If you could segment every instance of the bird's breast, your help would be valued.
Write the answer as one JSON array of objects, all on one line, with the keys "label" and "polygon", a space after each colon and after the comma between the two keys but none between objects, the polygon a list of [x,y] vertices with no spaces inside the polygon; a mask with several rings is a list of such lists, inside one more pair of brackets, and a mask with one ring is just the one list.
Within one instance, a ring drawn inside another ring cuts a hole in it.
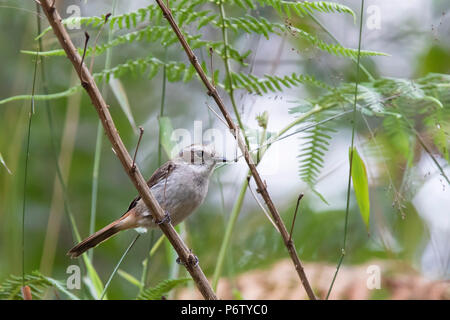
[{"label": "bird's breast", "polygon": [[[190,168],[175,168],[167,179],[163,179],[151,188],[151,191],[162,208],[166,213],[170,214],[171,218],[172,224],[176,225],[182,221],[194,211],[203,201],[206,196],[208,188],[208,176],[200,175],[188,170]],[[151,218],[151,213],[145,210],[150,219],[144,219],[143,223],[147,227],[156,227],[156,225]]]}]

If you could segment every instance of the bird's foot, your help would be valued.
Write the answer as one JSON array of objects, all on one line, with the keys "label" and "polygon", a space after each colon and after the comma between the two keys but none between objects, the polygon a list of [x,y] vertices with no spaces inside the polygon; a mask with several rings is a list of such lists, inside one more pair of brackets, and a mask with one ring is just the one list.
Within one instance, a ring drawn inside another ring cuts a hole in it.
[{"label": "bird's foot", "polygon": [[154,222],[158,225],[160,225],[164,223],[169,223],[171,222],[171,218],[170,214],[166,211],[164,216],[161,220],[157,221]]},{"label": "bird's foot", "polygon": [[[199,264],[199,260],[197,256],[192,253],[192,249],[191,252],[189,256],[188,257],[188,264],[192,265],[193,267],[197,267]],[[184,262],[179,257],[176,259],[176,263],[181,265],[186,266]]]}]

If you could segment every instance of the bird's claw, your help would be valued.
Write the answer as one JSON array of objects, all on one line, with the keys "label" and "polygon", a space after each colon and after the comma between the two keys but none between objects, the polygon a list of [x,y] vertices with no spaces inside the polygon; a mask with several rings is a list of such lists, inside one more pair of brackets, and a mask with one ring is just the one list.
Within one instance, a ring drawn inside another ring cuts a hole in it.
[{"label": "bird's claw", "polygon": [[[188,257],[188,264],[192,265],[193,267],[197,267],[199,264],[199,260],[197,256],[191,253]],[[176,259],[176,263],[181,265],[186,266],[184,262],[179,257]]]},{"label": "bird's claw", "polygon": [[160,225],[164,223],[169,223],[171,222],[171,218],[169,213],[167,212],[166,211],[164,217],[160,220],[154,222],[158,225]]}]

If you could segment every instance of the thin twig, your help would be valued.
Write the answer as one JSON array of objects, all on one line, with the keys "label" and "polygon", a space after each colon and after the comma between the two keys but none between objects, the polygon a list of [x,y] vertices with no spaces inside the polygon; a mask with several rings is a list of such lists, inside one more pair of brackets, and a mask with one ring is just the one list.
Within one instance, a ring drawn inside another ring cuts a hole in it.
[{"label": "thin twig", "polygon": [[135,151],[133,159],[132,167],[132,170],[134,170],[136,169],[136,165],[135,162],[138,151],[141,141],[144,131],[143,127],[141,126],[139,126],[139,130],[140,132],[139,137]]},{"label": "thin twig", "polygon": [[232,119],[230,114],[227,110],[224,103],[217,90],[212,84],[203,70],[196,57],[174,19],[171,13],[162,0],[156,0],[163,13],[177,36],[191,63],[204,84],[208,90],[208,94],[214,99],[225,119],[231,132],[235,138],[240,149],[243,154],[260,193],[264,200],[282,236],[284,242],[303,285],[310,299],[317,299],[304,271],[303,266],[299,258],[295,247],[292,242],[289,242],[289,235],[285,225],[268,192],[265,184],[261,178],[257,170],[254,162],[243,139],[239,133],[238,128]]},{"label": "thin twig", "polygon": [[[166,86],[167,80],[166,69],[166,64],[163,65],[162,84],[161,100],[159,118],[160,119],[164,116],[164,112],[166,97]],[[158,121],[159,128],[158,145],[158,166],[162,166],[162,135],[163,135],[161,123],[162,122]],[[166,61],[167,53],[167,46],[164,51],[164,61]]]},{"label": "thin twig", "polygon": [[[82,74],[81,70],[83,65],[87,48],[87,45],[90,37],[88,33],[88,32],[85,31],[85,41],[84,46],[83,53],[79,68],[80,68],[79,74]],[[83,79],[80,80],[83,82]]]},{"label": "thin twig", "polygon": [[296,207],[292,223],[289,237],[289,241],[292,241],[292,236],[295,224],[298,211],[300,202],[304,195],[305,194],[301,193],[298,198],[297,200]]},{"label": "thin twig", "polygon": [[251,175],[247,177],[248,188],[250,191],[254,199],[265,215],[278,232],[279,232],[277,225],[275,223],[270,216],[270,215],[259,200],[251,187],[250,182]]},{"label": "thin twig", "polygon": [[32,120],[34,112],[35,105],[34,100],[35,88],[36,82],[37,66],[38,57],[36,57],[34,68],[33,80],[32,89],[32,97],[29,114],[27,134],[27,140],[25,158],[24,178],[23,185],[23,195],[22,218],[22,286],[26,285],[25,284],[25,225],[26,201],[27,200],[26,195],[28,170],[29,154],[31,136],[31,132]]},{"label": "thin twig", "polygon": [[215,87],[214,71],[213,58],[213,54],[214,52],[212,47],[209,48],[210,62],[210,67],[211,73],[212,85]]},{"label": "thin twig", "polygon": [[[314,15],[313,13],[307,11],[307,15],[323,30],[329,35],[331,39],[333,39],[338,45],[342,45],[341,44],[328,28],[323,25]],[[351,58],[355,64],[359,65],[359,67],[366,75],[370,81],[374,81],[374,78],[368,70],[356,59],[352,56]]]},{"label": "thin twig", "polygon": [[[165,214],[148,187],[146,181],[137,167],[136,170],[131,170],[132,160],[115,126],[107,105],[102,96],[92,76],[86,66],[81,63],[82,59],[62,23],[61,17],[56,9],[51,8],[49,0],[42,0],[41,3],[43,10],[60,44],[65,51],[67,56],[76,70],[84,88],[88,94],[92,103],[96,109],[104,127],[106,133],[125,171],[135,186],[145,204],[149,209],[156,220],[160,221],[164,219]],[[217,299],[217,298],[193,254],[189,249],[175,230],[169,221],[159,226],[169,240],[196,284],[199,290],[205,299]]]},{"label": "thin twig", "polygon": [[103,25],[101,26],[99,31],[97,33],[94,43],[91,56],[91,60],[89,69],[90,73],[92,73],[95,57],[96,47],[97,49],[97,43],[101,33],[109,18],[112,14],[113,13],[107,13],[105,17]]},{"label": "thin twig", "polygon": [[138,233],[134,239],[132,241],[128,247],[122,255],[119,261],[116,265],[108,280],[100,297],[100,300],[104,300],[103,299],[110,284],[113,278],[120,266],[123,260],[128,253],[134,245],[136,241],[137,241],[141,234]]},{"label": "thin twig", "polygon": [[[250,148],[250,144],[247,136],[245,133],[245,129],[238,110],[234,95],[234,88],[228,50],[229,45],[228,42],[228,36],[226,27],[225,22],[226,17],[224,5],[224,1],[220,0],[218,4],[219,6],[221,19],[222,23],[221,25],[222,33],[222,37],[224,44],[224,61],[225,69],[227,76],[228,80],[229,92],[230,99],[238,124],[239,128],[243,131],[243,135],[245,143],[248,149]],[[215,87],[214,82],[214,74],[212,74],[213,83],[213,87]]]},{"label": "thin twig", "polygon": [[209,110],[213,112],[220,121],[228,127],[228,125],[226,121],[213,109],[212,108],[208,103],[205,103]]},{"label": "thin twig", "polygon": [[356,71],[355,87],[354,98],[351,141],[350,152],[349,171],[347,189],[346,206],[345,221],[344,228],[343,245],[341,251],[341,256],[338,263],[334,276],[327,293],[326,298],[328,300],[344,258],[346,253],[346,246],[348,226],[349,209],[350,201],[350,195],[352,175],[353,160],[353,156],[354,146],[356,121],[357,99],[358,88],[360,72],[360,53],[361,49],[362,29],[364,13],[364,0],[361,0],[360,24],[359,27],[358,54],[357,58]]},{"label": "thin twig", "polygon": [[[93,234],[95,231],[95,226],[97,211],[98,190],[99,184],[99,172],[100,164],[103,142],[103,130],[101,120],[99,120],[97,127],[96,140],[94,158],[94,164],[92,174],[91,203],[90,219],[89,230],[89,234]],[[109,69],[111,63],[112,49],[107,47],[106,52],[106,56],[104,65],[104,69]],[[108,91],[107,88],[107,83],[105,79],[102,81],[101,93],[106,100],[107,98]],[[97,39],[95,40],[92,56],[90,70],[92,72],[96,48]],[[117,4],[117,0],[112,0],[112,10],[111,15],[115,14]],[[112,41],[112,30],[108,28],[108,41]],[[94,250],[90,250],[88,255],[92,262],[94,255]],[[105,17],[104,25],[101,28],[105,25],[110,16],[109,12]],[[97,36],[98,39],[101,29]]]}]

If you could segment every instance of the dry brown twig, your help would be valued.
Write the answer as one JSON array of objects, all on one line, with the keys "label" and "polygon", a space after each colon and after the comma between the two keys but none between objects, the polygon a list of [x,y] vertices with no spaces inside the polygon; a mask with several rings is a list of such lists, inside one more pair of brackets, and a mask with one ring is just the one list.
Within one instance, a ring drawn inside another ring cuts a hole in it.
[{"label": "dry brown twig", "polygon": [[137,167],[133,170],[133,160],[127,150],[121,139],[115,126],[107,105],[102,96],[91,74],[85,64],[82,64],[82,59],[62,23],[61,18],[54,5],[54,1],[46,0],[41,0],[40,3],[47,18],[61,46],[65,51],[67,56],[73,65],[81,81],[82,86],[85,89],[98,113],[106,133],[112,145],[114,150],[126,172],[138,191],[144,202],[154,215],[155,221],[166,221],[159,225],[162,230],[174,248],[186,268],[192,277],[201,293],[205,299],[217,299],[217,298],[208,281],[200,267],[196,258],[177,233],[168,219],[164,219],[165,214],[148,187],[146,182],[140,171]]},{"label": "dry brown twig", "polygon": [[169,8],[164,4],[162,0],[156,0],[156,1],[178,38],[190,61],[197,73],[208,90],[207,94],[213,97],[224,117],[231,132],[235,138],[240,149],[247,163],[253,177],[258,188],[257,190],[261,195],[265,202],[278,228],[292,260],[301,281],[310,299],[315,301],[316,297],[307,278],[293,242],[280,215],[275,207],[267,190],[267,186],[260,176],[245,144],[243,141],[238,128],[232,119],[230,114],[225,107],[225,105],[218,92],[201,67],[196,56],[190,47],[180,29],[174,19]]}]

